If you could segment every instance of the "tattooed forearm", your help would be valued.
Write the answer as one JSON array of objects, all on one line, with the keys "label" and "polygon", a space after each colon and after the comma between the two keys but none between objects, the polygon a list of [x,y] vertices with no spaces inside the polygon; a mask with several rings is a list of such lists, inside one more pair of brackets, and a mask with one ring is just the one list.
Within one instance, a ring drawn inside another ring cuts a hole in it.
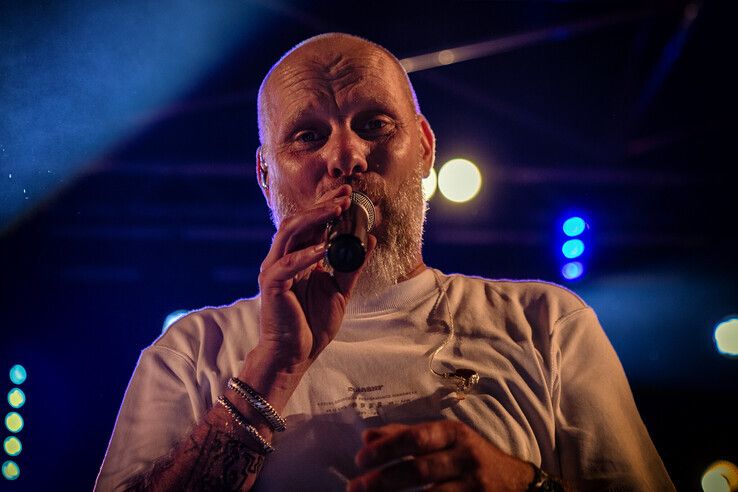
[{"label": "tattooed forearm", "polygon": [[218,417],[204,419],[193,430],[189,436],[173,449],[169,455],[158,460],[148,472],[129,481],[127,490],[144,491],[238,491],[248,490],[253,484],[264,463],[264,457],[253,448],[255,444],[235,429],[232,434],[230,424],[221,422]]},{"label": "tattooed forearm", "polygon": [[185,485],[185,490],[221,490],[236,491],[241,490],[247,478],[251,475],[258,474],[263,464],[264,457],[253,450],[242,441],[225,432],[210,425],[206,436],[200,447],[199,453]]}]

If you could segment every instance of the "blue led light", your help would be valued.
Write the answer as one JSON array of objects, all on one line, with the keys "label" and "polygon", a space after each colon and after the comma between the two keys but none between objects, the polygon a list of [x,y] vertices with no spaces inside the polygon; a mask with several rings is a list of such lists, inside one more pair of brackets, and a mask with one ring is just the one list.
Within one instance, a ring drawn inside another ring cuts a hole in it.
[{"label": "blue led light", "polygon": [[19,364],[17,364],[10,368],[10,379],[13,383],[18,385],[23,383],[26,379],[27,375],[25,368]]},{"label": "blue led light", "polygon": [[576,258],[582,255],[585,249],[585,245],[581,240],[577,239],[572,239],[565,242],[562,246],[561,251],[565,257],[571,259]]},{"label": "blue led light", "polygon": [[7,400],[10,406],[17,409],[23,406],[26,401],[26,398],[24,393],[21,389],[16,387],[11,389],[8,393]]},{"label": "blue led light", "polygon": [[573,280],[581,277],[584,272],[584,268],[581,262],[568,262],[562,267],[561,272],[563,277],[568,280]]},{"label": "blue led light", "polygon": [[5,417],[5,425],[7,429],[11,432],[16,433],[20,432],[23,428],[24,424],[24,420],[20,414],[16,412],[8,412]]},{"label": "blue led light", "polygon": [[14,480],[18,478],[20,474],[20,470],[18,466],[15,462],[11,460],[6,460],[2,465],[2,473],[4,477],[8,480]]},{"label": "blue led light", "polygon": [[3,448],[6,454],[10,456],[16,456],[20,454],[22,450],[22,444],[19,438],[15,436],[9,436],[4,440],[3,444]]},{"label": "blue led light", "polygon": [[574,237],[579,235],[583,233],[586,227],[585,221],[580,217],[571,217],[564,222],[562,227],[563,231],[566,235],[570,237]]}]

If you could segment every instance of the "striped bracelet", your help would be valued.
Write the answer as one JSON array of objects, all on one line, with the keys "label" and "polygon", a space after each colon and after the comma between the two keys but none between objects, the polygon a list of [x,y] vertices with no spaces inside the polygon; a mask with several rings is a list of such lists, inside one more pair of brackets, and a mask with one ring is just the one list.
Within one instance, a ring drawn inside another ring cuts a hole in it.
[{"label": "striped bracelet", "polygon": [[238,410],[225,396],[221,395],[217,400],[228,412],[234,421],[248,433],[260,446],[263,454],[267,454],[271,453],[275,450],[257,430],[253,425],[249,424]]},{"label": "striped bracelet", "polygon": [[286,423],[285,419],[280,416],[269,402],[262,396],[247,384],[237,378],[233,377],[228,380],[228,388],[232,389],[236,393],[247,401],[254,409],[258,411],[267,422],[273,431],[281,432],[285,430]]}]

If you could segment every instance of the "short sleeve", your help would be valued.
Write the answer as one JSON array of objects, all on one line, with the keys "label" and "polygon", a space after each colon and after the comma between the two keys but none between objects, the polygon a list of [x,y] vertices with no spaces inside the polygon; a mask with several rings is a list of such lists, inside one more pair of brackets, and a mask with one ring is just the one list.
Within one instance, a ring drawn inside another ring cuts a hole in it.
[{"label": "short sleeve", "polygon": [[204,405],[196,383],[194,366],[185,356],[166,347],[152,346],[143,351],[126,392],[94,490],[105,491],[124,490],[128,481],[149,469],[156,460],[167,455],[171,450],[190,430],[197,418],[203,411]]},{"label": "short sleeve", "polygon": [[675,489],[640,417],[621,363],[592,310],[582,307],[557,321],[552,334],[552,348],[557,368],[553,394],[556,419],[556,442],[563,478],[573,484],[576,490],[619,491],[661,491]]}]

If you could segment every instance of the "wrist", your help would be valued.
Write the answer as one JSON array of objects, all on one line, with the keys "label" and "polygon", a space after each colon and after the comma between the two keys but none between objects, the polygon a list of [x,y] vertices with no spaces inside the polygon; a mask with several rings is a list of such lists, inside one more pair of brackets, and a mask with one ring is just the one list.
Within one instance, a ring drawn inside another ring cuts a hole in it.
[{"label": "wrist", "polygon": [[271,403],[277,411],[281,412],[305,373],[311,364],[309,360],[304,361],[290,360],[276,356],[274,352],[262,346],[257,346],[247,354],[239,373],[234,376],[245,382]]}]

